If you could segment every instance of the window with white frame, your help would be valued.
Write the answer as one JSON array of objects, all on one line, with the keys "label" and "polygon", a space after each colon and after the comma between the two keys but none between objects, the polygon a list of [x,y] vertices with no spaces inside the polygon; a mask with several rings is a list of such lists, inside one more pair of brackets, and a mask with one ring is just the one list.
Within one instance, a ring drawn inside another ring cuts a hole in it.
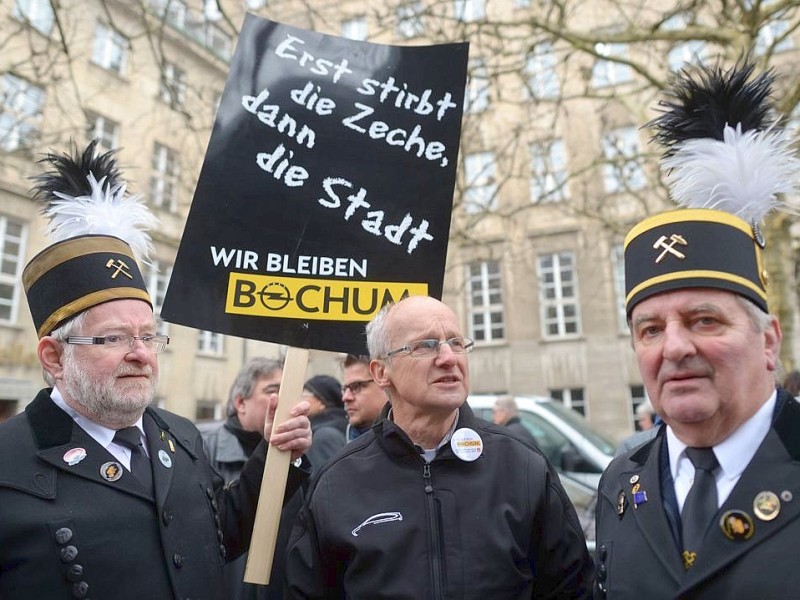
[{"label": "window with white frame", "polygon": [[97,113],[87,112],[87,137],[90,141],[96,139],[98,140],[98,151],[105,152],[117,149],[119,146],[120,124],[115,121]]},{"label": "window with white frame", "polygon": [[44,90],[13,74],[7,73],[3,75],[0,93],[0,148],[9,152],[24,148],[30,149],[38,137],[42,108],[44,100]]},{"label": "window with white frame", "polygon": [[561,252],[538,256],[538,271],[540,306],[543,337],[550,339],[564,337],[571,337],[580,333],[580,322],[577,281],[574,252]]},{"label": "window with white frame", "polygon": [[628,55],[628,45],[623,43],[599,43],[595,45],[595,50],[598,55],[605,58],[598,58],[595,63],[592,74],[592,83],[594,87],[606,87],[626,83],[632,81],[632,71],[629,65],[619,62],[613,59],[625,59]]},{"label": "window with white frame", "polygon": [[535,45],[528,56],[526,66],[528,92],[533,98],[550,99],[557,97],[560,92],[560,83],[556,69],[557,61],[553,43],[548,40]]},{"label": "window with white frame", "polygon": [[557,202],[569,198],[567,183],[568,176],[566,150],[563,140],[559,138],[554,140],[540,142],[530,145],[531,165],[531,198],[534,203]]},{"label": "window with white frame", "polygon": [[342,37],[353,40],[362,41],[366,41],[368,34],[368,24],[365,16],[359,16],[343,21],[341,25],[341,33]]},{"label": "window with white frame", "polygon": [[0,215],[0,321],[12,323],[16,321],[21,290],[21,278],[27,240],[27,225],[20,221]]},{"label": "window with white frame", "polygon": [[178,200],[179,172],[178,156],[173,150],[156,142],[152,159],[152,171],[150,191],[150,197],[152,204],[176,213]]},{"label": "window with white frame", "polygon": [[94,63],[103,68],[113,71],[120,75],[124,75],[127,59],[127,54],[129,46],[129,40],[119,32],[102,23],[98,23],[95,32],[92,59]]},{"label": "window with white frame", "polygon": [[186,73],[182,68],[171,62],[165,62],[162,69],[159,85],[159,99],[174,108],[178,108],[182,107],[185,99],[186,81]]},{"label": "window with white frame", "polygon": [[476,114],[482,112],[488,108],[490,100],[490,86],[487,66],[485,60],[481,58],[477,58],[470,61],[468,72],[468,85],[466,94],[465,111],[469,113]]},{"label": "window with white frame", "polygon": [[149,0],[150,7],[162,18],[168,23],[179,29],[185,27],[186,16],[189,11],[185,1],[181,0]]},{"label": "window with white frame", "polygon": [[775,20],[766,22],[759,30],[755,42],[754,51],[756,55],[762,55],[768,52],[782,52],[790,49],[793,47],[790,29],[790,24],[788,20],[784,18],[779,18]]},{"label": "window with white frame", "polygon": [[583,388],[567,388],[563,389],[550,389],[549,392],[550,397],[557,401],[561,402],[566,408],[571,408],[582,415],[586,416],[586,408]]},{"label": "window with white frame", "polygon": [[396,33],[402,38],[411,38],[419,36],[424,33],[424,27],[421,19],[421,15],[423,10],[422,2],[418,0],[404,3],[397,7],[396,12]]},{"label": "window with white frame", "polygon": [[473,214],[496,209],[495,159],[493,151],[486,151],[466,155],[464,159],[464,171],[466,190],[464,197],[466,213]]},{"label": "window with white frame", "polygon": [[[162,263],[157,260],[151,260],[151,264],[147,266],[144,273],[145,283],[153,305],[153,312],[156,317],[160,319],[160,315],[169,282],[172,272],[172,266]],[[159,334],[168,335],[169,325],[166,321],[159,321]]]},{"label": "window with white frame", "polygon": [[615,298],[617,310],[618,325],[620,332],[628,332],[628,327],[625,306],[626,293],[625,292],[625,277],[624,254],[623,243],[613,245],[611,259],[613,274]]},{"label": "window with white frame", "polygon": [[505,336],[504,312],[501,269],[499,261],[480,261],[467,265],[467,286],[470,336],[477,342],[491,342],[503,340]]},{"label": "window with white frame", "polygon": [[676,45],[668,52],[668,63],[670,70],[676,72],[688,65],[698,65],[703,63],[708,56],[708,45],[702,40],[690,40]]},{"label": "window with white frame", "polygon": [[485,4],[485,0],[455,0],[454,5],[454,13],[457,20],[464,22],[472,22],[484,19],[486,15]]},{"label": "window with white frame", "polygon": [[232,54],[232,50],[233,40],[231,35],[226,32],[213,22],[205,22],[204,43],[206,47],[215,52],[220,56],[226,59],[230,58]]},{"label": "window with white frame", "polygon": [[222,407],[220,402],[213,400],[198,399],[196,403],[195,410],[195,422],[218,420],[218,419],[222,418]]},{"label": "window with white frame", "polygon": [[198,342],[197,347],[198,353],[213,356],[222,356],[224,348],[223,342],[224,338],[222,334],[215,332],[204,330],[198,331]]},{"label": "window with white frame", "polygon": [[36,30],[45,35],[49,35],[52,30],[54,23],[54,14],[50,0],[15,0],[13,10],[13,16],[18,19],[28,24]]},{"label": "window with white frame", "polygon": [[642,166],[638,131],[636,127],[622,127],[605,133],[602,140],[605,163],[603,167],[603,175],[605,190],[609,193],[616,193],[626,190],[635,190],[643,188],[646,183],[644,171]]}]

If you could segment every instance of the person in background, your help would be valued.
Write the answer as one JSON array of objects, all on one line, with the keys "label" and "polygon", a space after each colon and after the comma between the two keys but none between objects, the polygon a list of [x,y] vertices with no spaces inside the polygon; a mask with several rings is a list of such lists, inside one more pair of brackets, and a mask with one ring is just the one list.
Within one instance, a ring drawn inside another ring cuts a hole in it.
[{"label": "person in background", "polygon": [[[283,371],[283,361],[264,357],[253,357],[241,368],[229,390],[226,421],[197,425],[202,434],[205,451],[211,464],[223,478],[227,485],[239,479],[245,464],[258,446],[261,431],[264,427],[268,407],[277,400]],[[269,598],[272,591],[281,585],[266,587],[244,582],[244,575],[247,563],[247,553],[227,564],[224,570],[228,600],[253,600]],[[282,523],[286,512],[296,516],[298,500],[292,498],[285,503],[281,518]],[[282,574],[281,564],[276,552],[276,569],[274,565],[270,582],[279,582]],[[284,548],[287,534],[283,534],[284,547],[276,544],[276,548]],[[300,489],[294,494],[302,496]]]},{"label": "person in background", "polygon": [[[276,405],[267,406],[257,448],[245,464],[238,485],[227,487],[206,459],[199,431],[187,419],[153,406],[159,374],[158,355],[168,347],[169,336],[161,335],[138,263],[146,259],[149,237],[137,226],[151,221],[145,203],[127,195],[112,153],[97,154],[95,140],[82,153],[50,154],[42,161],[53,169],[40,177],[37,197],[44,199],[55,242],[31,259],[21,276],[38,337],[37,354],[48,384],[21,413],[0,425],[0,561],[0,599],[11,600],[70,598],[112,598],[116,600],[188,598],[215,600],[224,596],[223,564],[248,550],[269,442],[297,457],[311,446],[307,402],[292,408],[290,419],[271,430]],[[298,489],[307,474],[292,466],[286,493]]]},{"label": "person in background", "polygon": [[620,443],[615,451],[615,457],[631,449],[635,448],[652,439],[657,435],[661,421],[656,414],[649,400],[645,400],[636,407],[635,416],[636,425],[638,430],[624,439]]},{"label": "person in background", "polygon": [[290,542],[287,557],[287,598],[451,598],[500,600],[542,598],[573,600],[591,596],[592,566],[580,524],[555,471],[538,450],[501,427],[476,418],[467,403],[469,376],[467,356],[474,342],[462,336],[455,313],[435,298],[412,296],[384,307],[367,326],[371,385],[383,389],[389,399],[376,423],[315,474]]},{"label": "person in background", "polygon": [[797,398],[800,394],[800,371],[792,370],[785,378],[783,384],[783,388],[794,397]]},{"label": "person in background", "polygon": [[348,354],[343,361],[343,377],[342,396],[349,423],[346,434],[347,442],[352,441],[368,430],[379,416],[382,409],[387,402],[386,394],[381,387],[376,385],[370,373],[370,360],[368,356]]},{"label": "person in background", "polygon": [[346,414],[343,407],[341,385],[337,379],[328,375],[316,375],[305,382],[302,396],[311,404],[310,419],[313,437],[313,443],[307,454],[313,470],[316,471],[344,446],[346,442],[345,434],[348,423]]},{"label": "person in background", "polygon": [[682,71],[654,126],[668,151],[662,168],[669,171],[673,192],[689,207],[653,215],[633,226],[625,240],[626,310],[635,354],[648,396],[663,423],[654,439],[613,459],[600,480],[596,516],[596,598],[625,599],[656,598],[713,599],[800,598],[800,581],[797,577],[800,519],[800,403],[776,385],[782,336],[779,320],[769,312],[763,249],[768,245],[759,225],[776,202],[776,194],[796,194],[794,182],[800,166],[792,137],[782,131],[769,102],[773,74],[753,75],[754,64],[745,62],[725,71],[720,67],[692,67]]},{"label": "person in background", "polygon": [[636,427],[638,431],[646,431],[651,429],[655,426],[656,422],[655,412],[651,403],[649,400],[645,400],[638,405],[635,412]]},{"label": "person in background", "polygon": [[517,404],[511,395],[497,397],[493,409],[493,423],[504,426],[510,431],[525,440],[536,443],[534,437],[525,425],[521,421]]}]

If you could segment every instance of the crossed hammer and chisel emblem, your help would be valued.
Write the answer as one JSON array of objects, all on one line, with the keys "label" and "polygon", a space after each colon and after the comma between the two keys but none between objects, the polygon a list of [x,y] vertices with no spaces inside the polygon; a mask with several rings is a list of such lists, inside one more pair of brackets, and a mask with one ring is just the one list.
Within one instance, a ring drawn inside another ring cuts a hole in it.
[{"label": "crossed hammer and chisel emblem", "polygon": [[680,259],[684,259],[685,255],[673,246],[678,245],[687,246],[688,244],[682,236],[678,234],[672,234],[668,239],[667,236],[663,235],[654,243],[653,248],[656,249],[663,248],[663,250],[654,262],[658,263],[669,253]]},{"label": "crossed hammer and chisel emblem", "polygon": [[128,270],[130,268],[124,261],[120,260],[109,259],[105,266],[110,269],[115,269],[111,276],[112,279],[114,279],[120,274],[124,275],[130,279],[133,279],[133,277]]}]

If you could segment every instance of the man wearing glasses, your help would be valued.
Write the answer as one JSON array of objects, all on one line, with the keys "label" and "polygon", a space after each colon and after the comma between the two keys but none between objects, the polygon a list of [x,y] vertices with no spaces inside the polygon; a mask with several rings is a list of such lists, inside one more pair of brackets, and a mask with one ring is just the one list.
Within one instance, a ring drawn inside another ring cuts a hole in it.
[{"label": "man wearing glasses", "polygon": [[474,342],[461,334],[456,314],[436,299],[416,296],[383,308],[367,327],[371,377],[390,399],[377,423],[325,466],[314,480],[294,530],[287,557],[287,591],[290,598],[458,598],[471,599],[590,598],[592,567],[579,521],[555,473],[542,454],[501,427],[476,418],[465,401],[469,390],[468,354]]},{"label": "man wearing glasses", "polygon": [[[22,413],[0,425],[0,598],[7,600],[67,598],[112,598],[116,600],[224,597],[222,566],[248,548],[266,455],[264,440],[244,468],[237,484],[226,486],[208,463],[199,431],[186,419],[152,406],[159,373],[158,354],[167,348],[169,337],[159,334],[150,299],[132,248],[141,246],[104,233],[78,234],[70,227],[73,236],[61,239],[34,257],[23,272],[23,282],[38,338],[38,356],[49,388],[43,389]],[[82,220],[72,206],[102,205],[100,223],[113,222],[113,208],[122,208],[126,224],[138,219],[136,201],[126,196],[111,154],[96,156],[93,142],[81,156],[47,156],[54,171],[41,178],[45,201],[67,212],[70,226]],[[311,446],[307,402],[273,433],[269,442],[298,456]],[[295,467],[289,477],[287,496],[304,481],[303,473]],[[261,433],[268,436],[274,417],[274,407]]]},{"label": "man wearing glasses", "polygon": [[346,433],[347,442],[357,438],[369,429],[377,419],[387,401],[386,395],[382,388],[373,381],[369,365],[370,361],[369,356],[348,354],[343,361],[343,375],[342,398],[348,418],[348,425]]}]

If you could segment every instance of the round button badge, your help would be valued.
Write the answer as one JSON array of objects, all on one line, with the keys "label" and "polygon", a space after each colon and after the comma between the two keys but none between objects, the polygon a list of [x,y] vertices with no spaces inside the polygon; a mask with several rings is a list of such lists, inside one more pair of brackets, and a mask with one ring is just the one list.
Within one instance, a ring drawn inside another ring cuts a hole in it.
[{"label": "round button badge", "polygon": [[482,453],[483,447],[482,440],[478,433],[469,428],[461,428],[454,432],[449,443],[455,455],[460,459],[467,462],[471,462],[477,459]]}]

